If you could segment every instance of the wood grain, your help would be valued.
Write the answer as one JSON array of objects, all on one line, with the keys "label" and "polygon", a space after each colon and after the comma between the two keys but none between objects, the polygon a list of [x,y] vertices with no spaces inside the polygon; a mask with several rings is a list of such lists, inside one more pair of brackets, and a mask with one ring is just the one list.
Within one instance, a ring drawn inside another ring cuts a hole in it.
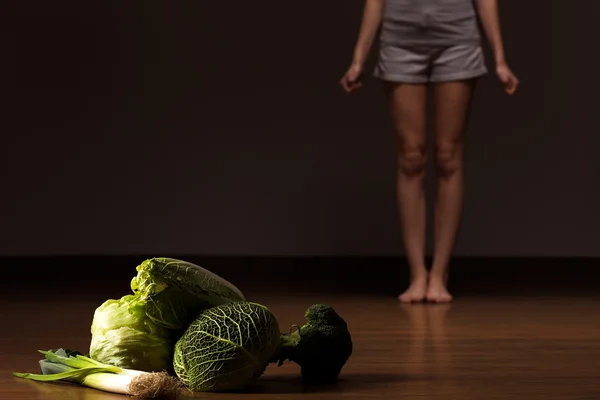
[{"label": "wood grain", "polygon": [[[600,303],[598,297],[471,297],[459,299],[452,305],[423,305],[401,306],[391,297],[332,295],[291,296],[258,294],[251,299],[268,305],[278,317],[283,331],[295,323],[302,323],[304,310],[312,303],[325,302],[333,305],[350,325],[356,350],[343,372],[340,382],[332,387],[306,387],[301,383],[297,366],[290,363],[280,367],[270,366],[265,375],[244,394],[196,394],[194,398],[267,400],[272,399],[453,399],[533,399],[556,400],[600,399]],[[48,399],[65,400],[121,400],[126,398],[72,385],[33,382],[13,377],[11,371],[38,372],[39,349],[66,347],[87,351],[90,337],[89,329],[94,309],[104,300],[103,292],[82,294],[78,288],[70,288],[71,293],[54,301],[49,291],[45,295],[3,302],[0,306],[2,333],[0,344],[0,398],[14,400]]]}]

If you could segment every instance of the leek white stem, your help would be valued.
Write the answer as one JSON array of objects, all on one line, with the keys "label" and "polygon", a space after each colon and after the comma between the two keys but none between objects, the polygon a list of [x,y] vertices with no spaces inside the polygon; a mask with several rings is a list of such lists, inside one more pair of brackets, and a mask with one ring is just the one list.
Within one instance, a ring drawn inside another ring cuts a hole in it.
[{"label": "leek white stem", "polygon": [[120,374],[122,375],[126,375],[132,377],[150,374],[149,372],[135,370],[131,369],[127,369],[121,368],[121,370]]},{"label": "leek white stem", "polygon": [[183,386],[180,381],[164,372],[158,373],[150,373],[132,370],[125,370],[119,374],[101,372],[88,375],[81,381],[81,385],[108,392],[128,395],[139,398],[151,398],[176,395]]},{"label": "leek white stem", "polygon": [[131,395],[129,388],[133,378],[132,376],[108,373],[94,373],[87,376],[82,380],[81,384],[87,387],[113,393]]}]

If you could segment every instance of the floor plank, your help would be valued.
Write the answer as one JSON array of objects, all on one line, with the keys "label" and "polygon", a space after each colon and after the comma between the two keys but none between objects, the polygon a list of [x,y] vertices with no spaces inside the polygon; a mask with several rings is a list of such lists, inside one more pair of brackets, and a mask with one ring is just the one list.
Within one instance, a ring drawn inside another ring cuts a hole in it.
[{"label": "floor plank", "polygon": [[[246,399],[321,399],[344,398],[403,399],[535,399],[554,400],[599,399],[600,393],[600,297],[473,296],[458,299],[451,305],[399,305],[393,298],[369,295],[273,295],[256,293],[251,299],[269,306],[279,319],[282,330],[303,321],[303,312],[311,303],[322,302],[332,304],[347,321],[353,335],[355,350],[336,387],[310,388],[301,384],[298,367],[290,362],[281,367],[270,366],[264,376],[243,395]],[[125,397],[67,385],[31,382],[13,377],[11,371],[37,371],[38,349],[65,347],[87,350],[90,336],[89,330],[93,312],[101,300],[101,291],[95,297],[72,288],[70,298],[53,301],[51,296],[1,302],[0,309],[3,331],[0,341],[0,399],[74,399],[97,400],[123,399]],[[210,396],[224,400],[239,399],[241,395],[211,394]],[[191,397],[206,398],[206,394]]]}]

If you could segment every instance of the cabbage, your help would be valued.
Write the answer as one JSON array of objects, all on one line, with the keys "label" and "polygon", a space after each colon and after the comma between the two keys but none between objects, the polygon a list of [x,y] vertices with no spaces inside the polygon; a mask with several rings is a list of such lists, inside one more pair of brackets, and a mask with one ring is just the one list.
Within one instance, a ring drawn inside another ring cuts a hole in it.
[{"label": "cabbage", "polygon": [[278,321],[268,308],[259,304],[247,302],[238,302],[219,306],[203,311],[189,326],[184,334],[176,343],[174,355],[174,370],[181,381],[193,392],[222,391],[233,391],[241,389],[253,380],[261,376],[278,346],[280,341],[280,333]]},{"label": "cabbage", "polygon": [[159,371],[171,369],[171,349],[172,343],[170,331],[159,326],[146,316],[143,304],[138,301],[135,295],[127,295],[118,300],[108,300],[96,309],[91,328],[92,334],[90,356],[94,359],[107,364],[129,369],[138,369],[144,371]]},{"label": "cabbage", "polygon": [[138,275],[131,281],[131,289],[140,296],[140,300],[145,303],[147,316],[159,325],[172,329],[185,329],[201,310],[234,301],[245,301],[244,296],[239,289],[229,282],[217,275],[192,263],[168,258],[155,258],[145,261],[137,267]]},{"label": "cabbage", "polygon": [[132,294],[124,296],[118,300],[108,300],[95,310],[91,329],[92,337],[90,348],[90,357],[100,362],[124,368],[150,372],[166,370],[171,372],[174,345],[188,326],[200,312],[209,308],[236,301],[245,301],[244,295],[232,284],[215,274],[192,263],[168,258],[154,258],[145,261],[137,267],[138,274],[131,282]]}]

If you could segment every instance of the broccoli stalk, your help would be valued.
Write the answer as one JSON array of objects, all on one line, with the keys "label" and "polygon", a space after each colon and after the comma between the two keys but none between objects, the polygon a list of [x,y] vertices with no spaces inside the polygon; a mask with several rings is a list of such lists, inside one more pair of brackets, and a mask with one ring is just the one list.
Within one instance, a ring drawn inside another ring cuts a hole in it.
[{"label": "broccoli stalk", "polygon": [[280,367],[286,359],[297,363],[301,368],[301,373],[305,382],[311,384],[328,384],[336,381],[343,367],[352,353],[353,347],[351,336],[346,323],[336,312],[332,307],[322,304],[315,304],[308,308],[305,314],[306,323],[301,326],[294,325],[289,333],[282,333],[279,345],[270,362],[277,363]]}]

